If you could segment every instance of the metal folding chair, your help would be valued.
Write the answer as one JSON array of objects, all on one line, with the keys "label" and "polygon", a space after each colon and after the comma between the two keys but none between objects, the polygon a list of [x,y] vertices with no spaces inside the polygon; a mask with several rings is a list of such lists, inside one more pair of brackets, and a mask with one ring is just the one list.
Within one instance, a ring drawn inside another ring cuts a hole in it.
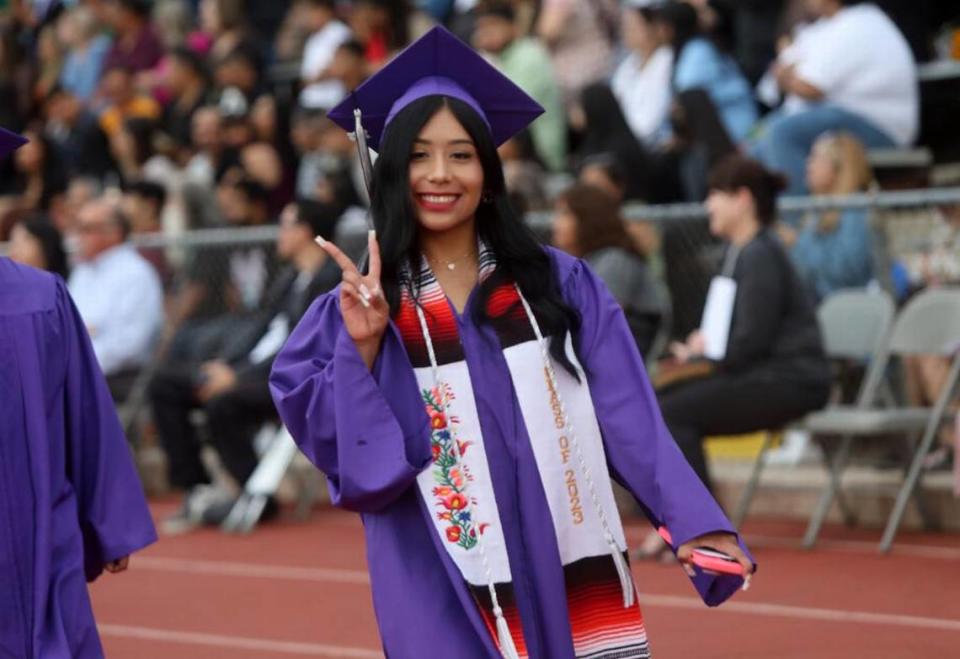
[{"label": "metal folding chair", "polygon": [[[832,407],[808,416],[803,425],[813,433],[825,437],[840,437],[840,444],[830,469],[830,479],[810,522],[803,542],[806,547],[813,546],[834,499],[841,488],[840,478],[847,462],[854,438],[887,435],[900,436],[920,436],[880,544],[881,552],[889,551],[909,499],[916,494],[923,514],[922,501],[917,487],[920,483],[924,458],[930,450],[945,416],[945,411],[960,374],[960,355],[956,355],[960,339],[960,288],[929,290],[918,295],[908,303],[898,316],[889,335],[889,339],[869,366],[856,405]],[[879,409],[876,405],[883,393],[882,386],[888,365],[893,357],[901,358],[912,355],[939,355],[952,358],[952,364],[944,388],[933,407],[898,407]]]},{"label": "metal folding chair", "polygon": [[[878,291],[869,291],[861,289],[838,291],[825,300],[817,310],[817,314],[826,353],[829,359],[868,363],[877,356],[886,342],[895,311],[894,303],[888,294]],[[758,486],[775,433],[768,431],[755,462],[750,476],[736,507],[733,517],[734,525],[739,526],[745,519]],[[868,406],[865,378],[860,390],[856,404],[858,408]],[[841,506],[847,520],[853,520],[853,514],[841,499]],[[801,421],[789,427],[803,430],[805,423]]]},{"label": "metal folding chair", "polygon": [[[249,533],[254,529],[260,518],[270,497],[275,495],[284,477],[288,472],[296,457],[299,450],[286,428],[267,426],[262,432],[269,434],[268,444],[256,469],[244,485],[242,493],[221,526],[223,531],[238,533]],[[305,520],[316,497],[316,490],[311,481],[302,480],[299,484],[298,516]]]}]

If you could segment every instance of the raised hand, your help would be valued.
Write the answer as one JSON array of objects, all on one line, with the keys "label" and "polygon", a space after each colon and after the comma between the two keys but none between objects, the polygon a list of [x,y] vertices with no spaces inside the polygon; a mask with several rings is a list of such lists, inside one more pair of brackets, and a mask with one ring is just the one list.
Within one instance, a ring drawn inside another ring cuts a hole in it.
[{"label": "raised hand", "polygon": [[362,275],[355,264],[333,243],[318,237],[317,242],[341,268],[343,274],[340,292],[340,307],[346,330],[355,343],[368,367],[372,367],[389,319],[389,307],[384,297],[380,281],[381,264],[379,247],[374,230],[370,231],[368,238],[369,262],[369,271],[366,276]]}]

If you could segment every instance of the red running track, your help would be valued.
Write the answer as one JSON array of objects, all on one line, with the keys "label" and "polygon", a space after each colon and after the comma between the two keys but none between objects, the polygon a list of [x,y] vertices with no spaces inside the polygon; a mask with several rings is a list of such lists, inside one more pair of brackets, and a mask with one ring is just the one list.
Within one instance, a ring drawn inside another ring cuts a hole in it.
[{"label": "red running track", "polygon": [[[288,659],[300,657],[382,658],[370,597],[361,527],[357,516],[328,508],[318,509],[308,522],[283,521],[260,528],[250,536],[226,536],[213,529],[165,539],[133,559],[128,573],[104,576],[91,587],[107,657],[123,659]],[[811,553],[798,548],[802,525],[761,520],[747,523],[745,533],[761,566],[752,588],[716,610],[703,607],[680,567],[648,563],[633,564],[655,659],[768,658],[960,658],[960,535],[903,533],[890,556],[877,555],[878,530],[827,528],[821,547]],[[634,547],[646,531],[646,524],[638,521],[627,529]],[[158,503],[152,507],[158,517],[172,513],[173,503]]]}]

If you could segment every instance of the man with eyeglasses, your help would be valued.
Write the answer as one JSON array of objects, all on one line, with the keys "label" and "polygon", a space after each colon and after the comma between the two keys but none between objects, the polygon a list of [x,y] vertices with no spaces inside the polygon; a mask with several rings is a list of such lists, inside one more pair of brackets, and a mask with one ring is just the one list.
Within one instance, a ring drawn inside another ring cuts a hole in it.
[{"label": "man with eyeglasses", "polygon": [[69,278],[69,290],[86,325],[100,366],[107,378],[115,398],[122,399],[139,369],[150,360],[163,323],[163,292],[159,277],[152,265],[142,257],[128,240],[130,226],[118,203],[100,197],[82,206],[77,217],[77,263]]}]

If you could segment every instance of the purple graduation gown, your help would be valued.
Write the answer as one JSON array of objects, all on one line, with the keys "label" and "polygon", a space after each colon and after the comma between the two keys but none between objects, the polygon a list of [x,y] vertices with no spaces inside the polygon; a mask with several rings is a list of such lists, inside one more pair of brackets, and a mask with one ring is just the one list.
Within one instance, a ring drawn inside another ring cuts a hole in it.
[{"label": "purple graduation gown", "polygon": [[[499,658],[499,653],[462,578],[433,528],[429,511],[416,491],[415,478],[431,461],[429,423],[409,359],[395,326],[390,324],[371,374],[343,326],[336,289],[315,301],[275,361],[270,385],[282,418],[306,455],[328,475],[333,504],[362,513],[375,610],[386,655],[398,659],[440,656],[450,659]],[[688,465],[664,425],[642,361],[621,309],[600,280],[582,262],[550,249],[563,296],[583,317],[576,339],[578,353],[587,372],[612,475],[638,499],[658,526],[665,523],[678,545],[708,532],[734,532],[725,515]],[[555,533],[533,453],[500,344],[492,327],[475,325],[470,318],[471,299],[457,322],[470,372],[529,656],[541,659],[574,659],[562,568]],[[717,606],[740,587],[740,577],[699,575],[693,583],[707,604]]]},{"label": "purple graduation gown", "polygon": [[52,275],[22,266],[0,256],[0,657],[39,659],[89,659],[103,656],[86,584],[98,576],[106,563],[119,559],[157,540],[145,498],[112,402],[85,329],[62,281]]}]

